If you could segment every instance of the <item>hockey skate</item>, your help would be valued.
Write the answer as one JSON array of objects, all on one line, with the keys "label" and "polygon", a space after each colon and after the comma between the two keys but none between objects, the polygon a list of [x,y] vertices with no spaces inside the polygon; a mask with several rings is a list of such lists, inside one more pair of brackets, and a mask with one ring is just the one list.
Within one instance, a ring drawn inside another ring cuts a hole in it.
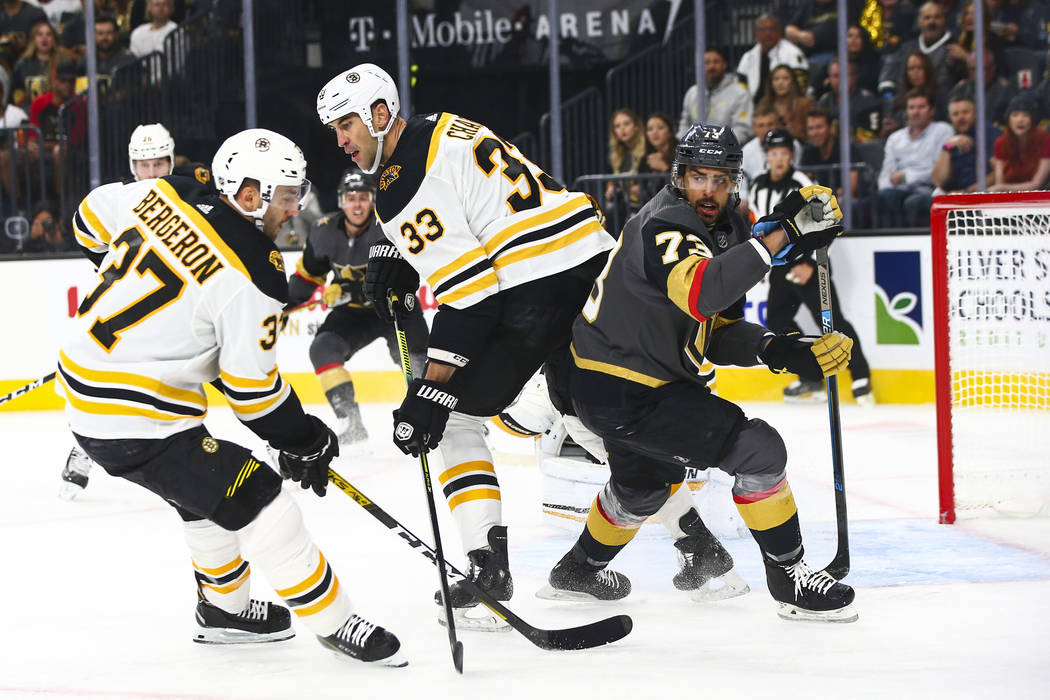
[{"label": "hockey skate", "polygon": [[631,581],[623,574],[590,564],[582,552],[577,552],[578,546],[574,546],[555,566],[549,574],[549,584],[535,593],[538,598],[553,600],[585,602],[600,602],[620,600],[631,592]]},{"label": "hockey skate", "polygon": [[851,388],[854,398],[859,405],[865,408],[873,407],[876,403],[869,378],[864,378],[853,381]]},{"label": "hockey skate", "polygon": [[405,667],[408,662],[399,654],[400,642],[396,636],[382,627],[374,624],[354,613],[335,633],[325,637],[318,636],[318,642],[343,657],[348,656],[359,661],[394,667]]},{"label": "hockey skate", "polygon": [[798,379],[783,390],[784,401],[789,403],[800,402],[819,402],[826,401],[826,396],[823,382]]},{"label": "hockey skate", "polygon": [[88,484],[89,476],[93,463],[89,456],[82,450],[76,446],[71,449],[65,466],[61,474],[62,484],[59,493],[60,498],[67,500],[74,500],[81,494]]},{"label": "hockey skate", "polygon": [[231,614],[204,599],[200,593],[195,615],[197,628],[193,638],[194,642],[209,644],[233,644],[281,641],[292,638],[295,634],[291,627],[290,613],[287,608],[269,602],[251,599],[245,610],[238,614]]},{"label": "hockey skate", "polygon": [[680,570],[673,576],[673,584],[678,590],[687,591],[691,599],[698,602],[711,602],[744,595],[751,589],[735,570],[732,556],[710,532],[694,510],[680,518],[680,527],[687,535],[674,543],[678,555]]},{"label": "hockey skate", "polygon": [[[489,547],[476,549],[468,553],[470,564],[466,577],[485,591],[494,599],[500,601],[509,601],[513,594],[513,582],[509,568],[507,538],[507,527],[494,525],[487,534]],[[448,587],[455,625],[459,627],[485,631],[509,631],[510,627],[504,620],[493,613],[460,582],[455,582]],[[441,624],[446,624],[440,589],[435,594],[435,603],[440,606],[438,619]]]},{"label": "hockey skate", "polygon": [[838,582],[824,570],[814,571],[802,559],[790,565],[781,565],[765,561],[767,583],[771,594],[778,603],[778,614],[782,619],[829,622],[855,622],[858,616],[851,604],[855,595],[854,590],[849,586]]}]

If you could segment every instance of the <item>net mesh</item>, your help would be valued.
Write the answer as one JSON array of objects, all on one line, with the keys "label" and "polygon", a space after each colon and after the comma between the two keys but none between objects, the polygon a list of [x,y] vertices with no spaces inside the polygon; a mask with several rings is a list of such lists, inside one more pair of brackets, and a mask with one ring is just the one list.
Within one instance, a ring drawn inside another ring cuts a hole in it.
[{"label": "net mesh", "polygon": [[951,409],[955,505],[959,518],[995,512],[1008,515],[1050,514],[1050,258],[1050,209],[951,209],[947,214],[947,233]]}]

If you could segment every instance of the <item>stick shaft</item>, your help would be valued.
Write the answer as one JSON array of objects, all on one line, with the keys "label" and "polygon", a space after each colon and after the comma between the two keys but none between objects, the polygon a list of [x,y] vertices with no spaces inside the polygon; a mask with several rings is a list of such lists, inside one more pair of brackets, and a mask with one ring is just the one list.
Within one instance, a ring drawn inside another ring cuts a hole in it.
[{"label": "stick shaft", "polygon": [[34,390],[43,386],[55,378],[56,373],[52,372],[25,385],[1,397],[0,398],[0,406]]}]

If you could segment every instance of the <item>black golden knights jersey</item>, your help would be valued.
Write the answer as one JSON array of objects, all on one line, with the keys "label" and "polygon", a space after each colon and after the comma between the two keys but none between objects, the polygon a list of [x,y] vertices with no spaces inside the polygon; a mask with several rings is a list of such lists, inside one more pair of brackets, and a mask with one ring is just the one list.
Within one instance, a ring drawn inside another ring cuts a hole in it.
[{"label": "black golden knights jersey", "polygon": [[[368,228],[357,237],[348,237],[344,224],[346,217],[342,210],[326,215],[315,223],[309,232],[304,253],[296,265],[295,275],[290,281],[290,300],[293,305],[304,302],[318,285],[325,285],[331,272],[331,282],[350,281],[343,289],[352,296],[346,307],[353,309],[371,309],[374,305],[364,296],[363,285],[371,244],[386,240],[382,229],[373,216]],[[308,285],[299,284],[300,280],[305,281]]]},{"label": "black golden knights jersey", "polygon": [[572,350],[577,367],[608,374],[653,388],[681,380],[706,384],[709,376],[705,358],[716,364],[750,366],[758,363],[757,350],[766,328],[743,321],[744,293],[761,280],[770,267],[770,256],[761,242],[750,238],[748,226],[736,210],[725,212],[711,231],[705,226],[691,206],[666,185],[626,226],[574,327]]},{"label": "black golden knights jersey", "polygon": [[74,234],[81,246],[102,257],[97,287],[82,301],[72,331],[60,350],[56,391],[67,401],[67,418],[74,433],[97,438],[162,438],[202,424],[208,406],[201,384],[220,378],[235,414],[259,435],[273,442],[285,428],[306,422],[297,398],[277,372],[276,349],[282,307],[287,299],[287,282],[280,253],[267,237],[220,199],[214,189],[192,178],[171,177],[105,185],[90,192],[74,214]]}]

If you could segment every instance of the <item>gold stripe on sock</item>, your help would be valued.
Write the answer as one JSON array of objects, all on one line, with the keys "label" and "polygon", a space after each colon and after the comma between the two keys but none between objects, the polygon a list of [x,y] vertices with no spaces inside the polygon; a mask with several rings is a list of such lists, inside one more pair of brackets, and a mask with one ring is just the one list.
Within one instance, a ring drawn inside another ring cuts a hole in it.
[{"label": "gold stripe on sock", "polygon": [[327,370],[317,375],[323,391],[327,392],[337,386],[351,381],[351,375],[344,367],[340,366]]},{"label": "gold stripe on sock", "polygon": [[302,617],[315,614],[330,605],[335,599],[337,595],[339,587],[339,583],[337,577],[333,576],[331,587],[328,593],[322,599],[311,605],[295,609],[296,614]]},{"label": "gold stripe on sock", "polygon": [[752,503],[736,503],[738,510],[749,529],[762,531],[771,529],[783,524],[798,512],[790,486],[785,482],[782,488],[769,497]]},{"label": "gold stripe on sock", "polygon": [[284,589],[280,589],[275,591],[281,598],[287,598],[295,596],[311,588],[321,580],[326,568],[326,562],[322,552],[318,552],[319,556],[319,562],[317,567],[313,573],[302,582],[294,586]]},{"label": "gold stripe on sock", "polygon": [[449,480],[468,472],[481,471],[496,474],[492,463],[484,460],[470,461],[456,465],[447,469],[439,475],[439,481],[444,486]]},{"label": "gold stripe on sock", "polygon": [[201,566],[196,562],[191,559],[193,567],[198,571],[213,577],[217,577],[230,572],[243,563],[243,559],[239,556],[232,561],[226,564],[216,568],[206,568]]},{"label": "gold stripe on sock", "polygon": [[205,582],[201,582],[201,586],[209,589],[221,594],[225,594],[230,593],[240,588],[250,577],[250,566],[240,577],[233,582],[225,585],[217,585]]},{"label": "gold stripe on sock", "polygon": [[598,498],[596,497],[588,514],[586,528],[594,539],[601,544],[609,546],[621,546],[627,544],[636,535],[641,523],[633,527],[621,527],[611,522],[602,511]]},{"label": "gold stripe on sock", "polygon": [[501,500],[500,490],[496,489],[477,489],[464,492],[456,495],[448,499],[448,504],[451,511],[459,505],[466,502],[483,499],[491,499],[497,501]]}]

